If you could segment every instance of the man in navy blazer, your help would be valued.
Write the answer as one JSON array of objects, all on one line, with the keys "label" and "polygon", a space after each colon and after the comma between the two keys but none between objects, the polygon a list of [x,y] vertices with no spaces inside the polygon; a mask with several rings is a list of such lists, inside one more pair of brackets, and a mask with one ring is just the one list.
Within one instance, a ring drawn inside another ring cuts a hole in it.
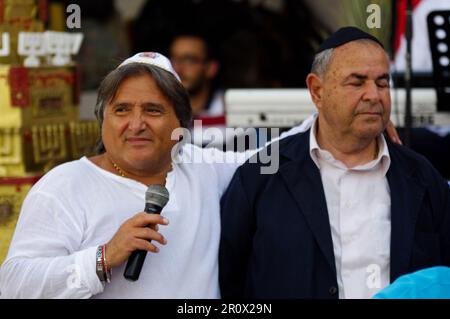
[{"label": "man in navy blazer", "polygon": [[447,183],[424,157],[404,147],[385,140],[382,134],[390,115],[389,74],[389,60],[380,42],[357,28],[342,28],[326,40],[319,50],[307,80],[312,99],[318,109],[318,117],[309,131],[286,138],[269,147],[265,152],[279,151],[279,169],[275,174],[267,175],[261,174],[261,161],[251,160],[238,169],[221,202],[221,240],[219,256],[219,278],[222,297],[275,298],[370,298],[400,276],[424,268],[441,265],[450,266],[450,189]]}]

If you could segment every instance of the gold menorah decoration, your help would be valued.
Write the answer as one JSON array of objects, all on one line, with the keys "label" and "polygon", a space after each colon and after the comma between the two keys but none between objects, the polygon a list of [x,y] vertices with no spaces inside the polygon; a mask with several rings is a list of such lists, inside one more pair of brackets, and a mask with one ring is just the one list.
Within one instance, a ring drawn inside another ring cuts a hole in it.
[{"label": "gold menorah decoration", "polygon": [[0,165],[13,164],[17,164],[21,163],[22,157],[21,159],[22,148],[20,134],[20,128],[0,128]]},{"label": "gold menorah decoration", "polygon": [[71,139],[70,137],[71,145],[71,154],[73,158],[78,158],[84,155],[92,154],[98,133],[98,124],[93,121],[87,121],[83,122],[82,121],[78,122],[73,122],[69,123]]},{"label": "gold menorah decoration", "polygon": [[59,161],[65,159],[67,155],[67,150],[65,136],[65,128],[64,124],[45,124],[47,125],[34,126],[31,128],[32,138],[33,151],[34,159],[35,163],[40,164],[50,161]]}]

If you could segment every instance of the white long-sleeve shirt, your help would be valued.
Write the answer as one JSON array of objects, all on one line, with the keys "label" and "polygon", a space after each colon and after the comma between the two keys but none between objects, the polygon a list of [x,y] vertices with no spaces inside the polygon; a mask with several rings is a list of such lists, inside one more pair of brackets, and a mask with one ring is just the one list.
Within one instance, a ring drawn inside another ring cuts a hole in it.
[{"label": "white long-sleeve shirt", "polygon": [[386,175],[390,165],[390,156],[386,142],[382,134],[377,140],[379,147],[378,156],[372,161],[349,169],[340,161],[334,158],[330,152],[320,148],[316,139],[316,122],[314,122],[310,134],[310,156],[319,169],[324,190],[330,223],[339,292],[339,298],[357,299],[370,298],[390,283],[390,256],[391,216],[390,212],[391,202],[390,191]]},{"label": "white long-sleeve shirt", "polygon": [[[144,209],[146,186],[136,181],[113,174],[97,166],[85,157],[56,167],[46,174],[30,191],[25,199],[7,257],[0,270],[0,298],[219,298],[218,271],[218,250],[220,235],[220,197],[228,185],[237,167],[256,151],[241,153],[224,153],[216,149],[204,149],[188,144],[183,146],[179,163],[174,162],[165,182],[171,198],[160,214],[169,219],[170,225],[160,226],[159,230],[168,242],[157,254],[148,253],[138,282],[128,282],[123,276],[125,264],[112,270],[112,282],[103,286],[95,273],[96,248],[110,240],[123,222]],[[313,120],[312,116],[299,126],[286,133],[282,137],[308,130]],[[226,157],[229,162],[219,163],[214,161]]]}]

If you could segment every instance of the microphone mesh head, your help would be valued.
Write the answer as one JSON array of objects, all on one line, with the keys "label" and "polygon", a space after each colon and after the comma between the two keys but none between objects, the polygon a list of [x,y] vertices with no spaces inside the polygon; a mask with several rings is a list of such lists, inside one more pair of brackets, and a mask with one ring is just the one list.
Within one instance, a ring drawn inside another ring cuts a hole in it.
[{"label": "microphone mesh head", "polygon": [[166,205],[169,199],[169,193],[167,189],[163,186],[159,185],[150,185],[147,190],[145,195],[145,199],[146,203],[150,203],[158,206],[162,208]]}]

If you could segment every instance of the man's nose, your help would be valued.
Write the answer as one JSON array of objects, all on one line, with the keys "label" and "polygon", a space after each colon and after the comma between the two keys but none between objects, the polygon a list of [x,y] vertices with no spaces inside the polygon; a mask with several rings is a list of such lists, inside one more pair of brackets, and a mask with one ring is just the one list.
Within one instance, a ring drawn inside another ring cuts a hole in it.
[{"label": "man's nose", "polygon": [[134,111],[130,116],[129,124],[128,126],[129,130],[136,131],[140,131],[144,129],[146,124],[145,123],[142,112],[138,111]]},{"label": "man's nose", "polygon": [[363,100],[373,103],[378,103],[380,100],[380,92],[378,87],[375,82],[370,81],[366,83],[365,91],[363,96]]}]

